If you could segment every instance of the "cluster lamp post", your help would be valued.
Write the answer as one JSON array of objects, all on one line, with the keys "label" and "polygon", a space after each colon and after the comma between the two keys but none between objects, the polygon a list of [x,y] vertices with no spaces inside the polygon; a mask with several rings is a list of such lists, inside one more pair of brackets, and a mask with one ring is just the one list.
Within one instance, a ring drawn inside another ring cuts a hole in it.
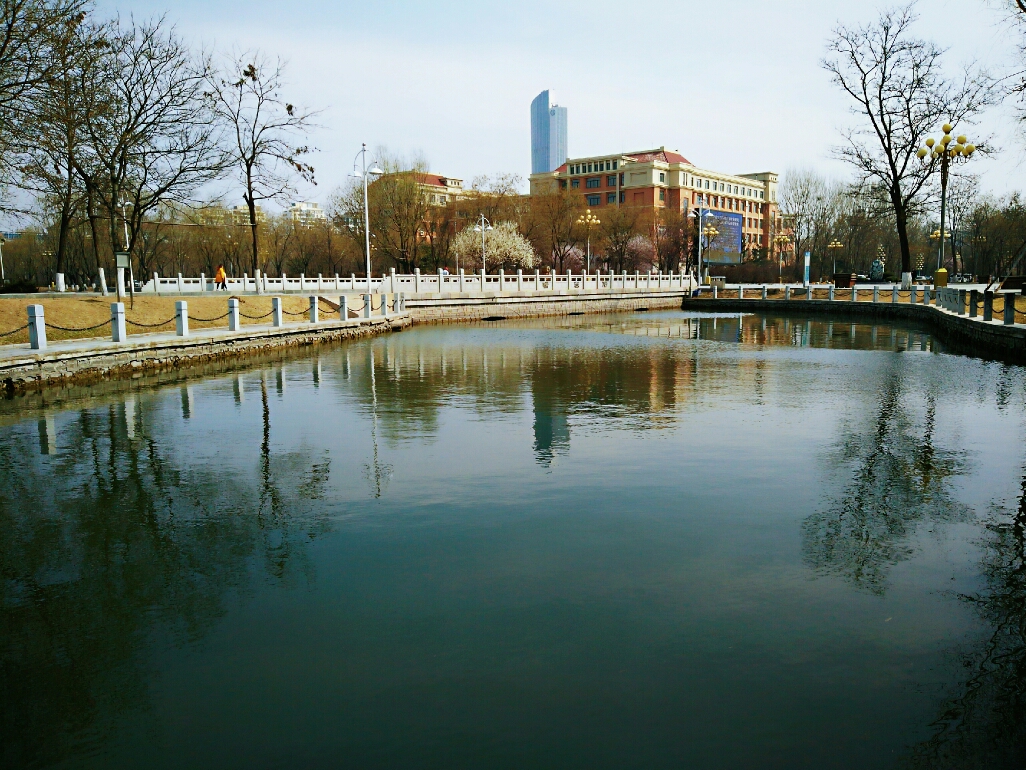
[{"label": "cluster lamp post", "polygon": [[[951,135],[953,128],[951,124],[943,124],[943,136],[938,142],[931,137],[926,140],[925,146],[920,148],[917,153],[918,158],[929,166],[931,171],[935,166],[939,166],[941,177],[941,216],[938,234],[947,232],[945,227],[946,213],[946,194],[950,164],[968,161],[976,150],[975,145],[969,142],[965,135],[959,135],[953,139]],[[943,268],[945,247],[945,238],[939,237],[940,243],[937,266],[938,271]]]},{"label": "cluster lamp post", "polygon": [[836,261],[838,250],[839,250],[844,248],[844,244],[834,238],[827,246],[828,251],[829,250],[832,256],[833,272],[835,275],[837,271]]},{"label": "cluster lamp post", "polygon": [[784,252],[786,248],[790,243],[791,239],[787,234],[779,233],[774,237],[774,241],[777,247],[778,253],[778,283],[782,283],[782,269],[784,258]]},{"label": "cluster lamp post", "polygon": [[597,225],[601,223],[600,219],[594,216],[589,208],[585,214],[578,217],[577,224],[585,226],[587,233],[587,253],[586,272],[590,274],[590,230],[592,226]]}]

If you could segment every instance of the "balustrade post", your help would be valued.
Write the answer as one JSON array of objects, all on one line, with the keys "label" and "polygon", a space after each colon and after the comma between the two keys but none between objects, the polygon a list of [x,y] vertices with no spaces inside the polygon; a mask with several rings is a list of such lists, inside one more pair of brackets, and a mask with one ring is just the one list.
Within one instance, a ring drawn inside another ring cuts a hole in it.
[{"label": "balustrade post", "polygon": [[27,307],[30,348],[36,350],[45,350],[47,347],[47,341],[45,324],[44,307],[38,303]]},{"label": "balustrade post", "polygon": [[319,318],[318,311],[318,297],[313,295],[309,297],[309,321],[312,323],[317,323]]},{"label": "balustrade post", "polygon": [[111,316],[112,341],[118,343],[127,341],[127,333],[125,315],[125,307],[123,302],[118,302],[110,304]]},{"label": "balustrade post", "polygon": [[228,301],[228,325],[229,331],[240,331],[241,326],[240,321],[240,315],[239,300],[236,298],[230,298]]},{"label": "balustrade post", "polygon": [[984,291],[984,315],[983,319],[985,322],[989,322],[993,320],[993,309],[994,291]]},{"label": "balustrade post", "polygon": [[978,318],[978,313],[979,291],[974,289],[969,292],[969,318]]},{"label": "balustrade post", "polygon": [[282,299],[281,297],[272,297],[272,325],[275,327],[281,327],[283,324]]},{"label": "balustrade post", "polygon": [[189,335],[188,310],[187,301],[183,300],[179,300],[175,302],[176,318],[176,335],[180,337],[185,337]]}]

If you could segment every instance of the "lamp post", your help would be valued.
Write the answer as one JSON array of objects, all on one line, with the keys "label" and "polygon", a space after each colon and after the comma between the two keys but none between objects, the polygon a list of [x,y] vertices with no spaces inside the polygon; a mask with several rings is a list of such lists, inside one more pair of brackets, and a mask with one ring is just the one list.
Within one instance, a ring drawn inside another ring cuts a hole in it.
[{"label": "lamp post", "polygon": [[[362,178],[363,182],[363,199],[365,226],[365,239],[367,282],[367,293],[371,294],[371,265],[368,194],[368,174],[381,175],[385,172],[379,168],[376,162],[372,162],[371,169],[367,169],[366,162],[367,144],[362,142],[362,148],[354,158],[353,177]],[[356,162],[362,155],[362,169],[357,169]]]},{"label": "lamp post", "polygon": [[837,251],[844,248],[844,244],[835,239],[830,242],[827,247],[832,256],[833,274],[836,274],[837,271],[836,264]]},{"label": "lamp post", "polygon": [[[489,220],[481,213],[479,224],[475,225],[474,232],[481,232],[482,256],[482,270],[486,272],[486,266],[485,262],[486,258],[485,241],[485,233],[493,230],[494,229]],[[482,291],[485,289],[482,285]]]},{"label": "lamp post", "polygon": [[784,251],[787,245],[790,244],[791,238],[787,234],[779,233],[774,238],[774,243],[776,244],[778,251],[778,283],[782,283],[782,270],[784,255]]},{"label": "lamp post", "polygon": [[[941,215],[939,233],[945,232],[946,208],[946,193],[950,164],[960,162],[966,162],[976,150],[975,144],[969,143],[965,135],[959,135],[953,140],[951,135],[952,125],[947,123],[942,126],[943,136],[938,143],[932,137],[927,139],[924,146],[917,151],[918,158],[929,166],[931,172],[935,166],[939,166],[941,177]],[[945,238],[939,238],[937,270],[943,269]]]},{"label": "lamp post", "polygon": [[585,214],[578,217],[577,224],[585,226],[587,231],[587,252],[586,272],[590,274],[590,230],[592,226],[597,225],[601,223],[600,219],[594,216],[589,208]]},{"label": "lamp post", "polygon": [[6,281],[3,263],[2,250],[3,245],[6,243],[6,239],[0,236],[0,283],[6,284]]}]

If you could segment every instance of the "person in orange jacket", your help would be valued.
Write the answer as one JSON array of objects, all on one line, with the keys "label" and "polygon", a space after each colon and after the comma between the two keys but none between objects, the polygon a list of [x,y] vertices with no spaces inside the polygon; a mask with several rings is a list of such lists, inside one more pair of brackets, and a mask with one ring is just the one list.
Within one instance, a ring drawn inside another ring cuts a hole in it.
[{"label": "person in orange jacket", "polygon": [[220,288],[227,292],[226,275],[223,265],[219,265],[214,276],[215,287],[215,291]]}]

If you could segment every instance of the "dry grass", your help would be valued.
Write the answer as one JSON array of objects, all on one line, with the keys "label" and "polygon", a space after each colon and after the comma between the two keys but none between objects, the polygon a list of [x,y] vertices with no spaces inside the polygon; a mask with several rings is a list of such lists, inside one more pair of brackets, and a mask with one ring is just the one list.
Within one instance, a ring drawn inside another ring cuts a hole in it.
[{"label": "dry grass", "polygon": [[[30,296],[23,298],[0,298],[0,334],[27,324],[27,306],[31,304],[43,304],[49,341],[88,338],[110,339],[111,330],[109,325],[88,331],[66,332],[54,327],[80,329],[109,321],[111,304],[115,297],[75,296],[38,299]],[[130,299],[125,300],[128,335],[175,331],[175,297],[136,296],[133,308]],[[227,299],[233,295],[225,293],[217,296],[187,297],[190,330],[208,328],[227,328],[227,317],[211,321],[203,321],[198,319],[213,319],[227,314]],[[244,316],[263,316],[271,312],[271,296],[239,296],[242,325],[270,323],[270,316],[258,320],[250,319]],[[310,303],[306,296],[283,296],[284,319],[286,323],[305,320]],[[15,344],[28,342],[27,329],[0,339],[0,344]],[[147,324],[163,323],[155,328],[133,327],[131,321]],[[321,318],[330,318],[338,314],[327,314],[327,308],[321,305]],[[303,313],[303,316],[291,316],[287,313]]]}]

